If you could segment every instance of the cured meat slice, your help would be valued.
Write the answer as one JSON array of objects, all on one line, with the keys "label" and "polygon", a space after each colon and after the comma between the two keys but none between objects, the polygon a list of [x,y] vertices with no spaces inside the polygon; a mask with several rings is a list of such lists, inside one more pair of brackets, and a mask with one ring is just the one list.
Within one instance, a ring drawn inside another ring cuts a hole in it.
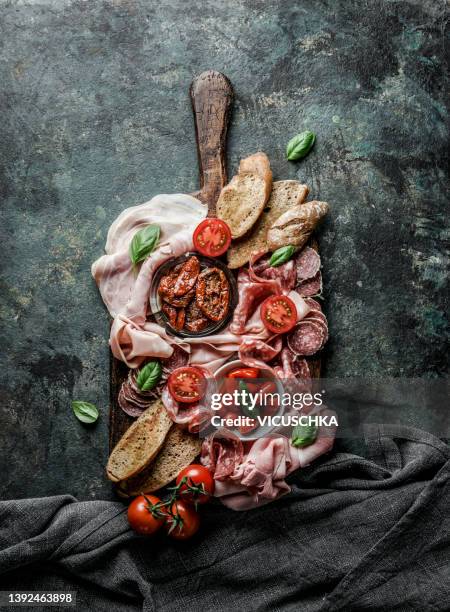
[{"label": "cured meat slice", "polygon": [[292,366],[293,373],[295,377],[303,380],[310,381],[311,377],[310,369],[308,363],[306,359],[296,356],[295,357]]},{"label": "cured meat slice", "polygon": [[239,358],[247,367],[256,367],[271,370],[267,363],[276,357],[282,348],[282,340],[281,336],[276,336],[274,340],[271,344],[260,339],[248,338],[243,339],[239,349]]},{"label": "cured meat slice", "polygon": [[312,278],[320,271],[321,261],[319,254],[313,249],[309,247],[305,247],[295,258],[295,262],[297,273],[297,283],[300,283],[305,280]]},{"label": "cured meat slice", "polygon": [[270,267],[270,257],[265,256],[256,261],[254,258],[250,261],[250,277],[256,282],[266,282],[272,280],[278,281],[280,285],[280,291],[288,292],[294,288],[297,281],[297,272],[294,260],[291,260],[277,267]]},{"label": "cured meat slice", "polygon": [[230,287],[223,271],[218,268],[208,268],[199,273],[196,291],[196,297],[197,305],[208,318],[213,321],[218,322],[224,319],[228,311],[230,296]]},{"label": "cured meat slice", "polygon": [[319,270],[314,277],[303,281],[297,285],[296,290],[302,297],[307,297],[320,295],[322,292],[322,276],[320,270]]},{"label": "cured meat slice", "polygon": [[205,439],[202,446],[201,455],[201,463],[210,470],[213,475],[215,480],[224,480],[233,474],[238,466],[242,463],[244,455],[244,450],[242,442],[237,438],[228,438],[212,435]]},{"label": "cured meat slice", "polygon": [[234,313],[232,322],[230,326],[231,333],[236,334],[243,334],[246,330],[246,322],[253,313],[254,307],[266,297],[274,293],[273,288],[270,284],[255,282],[250,279],[249,270],[245,269],[241,269],[238,275],[238,283],[239,301]]},{"label": "cured meat slice", "polygon": [[199,403],[189,405],[178,402],[172,397],[166,384],[161,395],[161,399],[168,413],[170,418],[184,429],[188,429],[189,432],[193,433],[197,433],[205,426],[209,424],[211,417],[211,410]]},{"label": "cured meat slice", "polygon": [[186,310],[185,328],[189,331],[196,333],[203,330],[207,327],[209,323],[209,319],[204,315],[202,311],[199,307],[195,298],[188,306]]},{"label": "cured meat slice", "polygon": [[310,297],[306,297],[304,300],[307,304],[311,310],[322,312],[322,308],[320,303],[316,300],[315,299]]},{"label": "cured meat slice", "polygon": [[288,346],[296,355],[305,356],[313,355],[321,349],[326,339],[326,331],[322,325],[313,321],[307,319],[299,322],[287,337],[287,342]]},{"label": "cured meat slice", "polygon": [[174,295],[178,297],[184,295],[194,287],[200,272],[200,263],[197,257],[192,256],[182,265],[177,278],[175,282],[173,291]]}]

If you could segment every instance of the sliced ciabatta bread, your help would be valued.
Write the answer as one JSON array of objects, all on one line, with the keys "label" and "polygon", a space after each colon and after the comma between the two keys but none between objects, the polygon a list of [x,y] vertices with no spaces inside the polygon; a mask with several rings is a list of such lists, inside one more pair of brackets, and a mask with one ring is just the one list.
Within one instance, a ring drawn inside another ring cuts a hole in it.
[{"label": "sliced ciabatta bread", "polygon": [[272,173],[269,160],[266,154],[262,152],[258,152],[250,156],[241,160],[239,166],[239,174],[248,173],[253,173],[258,175],[265,180],[269,196],[272,186]]},{"label": "sliced ciabatta bread", "polygon": [[296,247],[300,250],[307,242],[315,229],[328,212],[329,206],[326,202],[312,201],[288,209],[276,220],[267,232],[267,242],[269,250],[273,251],[288,244]]},{"label": "sliced ciabatta bread", "polygon": [[183,468],[192,463],[199,453],[200,453],[202,442],[198,435],[194,435],[187,432],[174,425],[167,436],[163,446],[153,463],[140,473],[126,481],[120,483],[119,487],[119,491],[122,495],[129,496],[139,495],[141,493],[150,493],[163,487],[172,481]]},{"label": "sliced ciabatta bread", "polygon": [[307,197],[309,190],[307,186],[293,180],[287,180],[285,181],[277,181],[273,183],[271,195],[265,209],[248,236],[239,241],[232,244],[227,253],[229,267],[233,269],[238,268],[246,264],[249,260],[252,252],[264,252],[268,251],[267,238],[267,232],[274,222],[284,213],[290,208],[303,202]]},{"label": "sliced ciabatta bread", "polygon": [[233,239],[241,237],[251,229],[261,214],[269,198],[272,185],[272,174],[267,156],[263,153],[258,153],[241,161],[238,174],[222,190],[216,205],[217,216],[229,225]]},{"label": "sliced ciabatta bread", "polygon": [[107,475],[111,481],[116,482],[132,477],[146,467],[155,457],[163,445],[165,439],[173,423],[168,414],[162,402],[158,400],[143,413],[129,428],[114,448],[109,458],[106,469]]}]

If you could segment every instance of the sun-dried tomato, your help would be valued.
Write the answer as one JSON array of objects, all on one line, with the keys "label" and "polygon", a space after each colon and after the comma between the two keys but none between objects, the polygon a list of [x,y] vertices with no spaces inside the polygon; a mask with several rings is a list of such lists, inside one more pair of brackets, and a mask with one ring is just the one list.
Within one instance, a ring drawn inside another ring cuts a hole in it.
[{"label": "sun-dried tomato", "polygon": [[208,325],[209,321],[207,317],[203,313],[199,307],[195,299],[191,301],[186,310],[185,328],[189,331],[196,333],[203,330]]},{"label": "sun-dried tomato", "polygon": [[196,290],[196,300],[199,307],[204,314],[211,320],[217,322],[223,320],[227,313],[230,299],[230,287],[225,275],[219,268],[208,268],[199,273]]},{"label": "sun-dried tomato", "polygon": [[184,295],[194,287],[200,271],[200,263],[197,257],[192,256],[182,265],[174,286],[173,294],[178,297]]}]

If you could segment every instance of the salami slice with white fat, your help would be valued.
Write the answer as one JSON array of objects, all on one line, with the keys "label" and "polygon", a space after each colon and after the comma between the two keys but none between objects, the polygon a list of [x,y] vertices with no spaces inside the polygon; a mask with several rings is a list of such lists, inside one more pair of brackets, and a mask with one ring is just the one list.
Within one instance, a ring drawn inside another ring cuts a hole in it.
[{"label": "salami slice with white fat", "polygon": [[322,292],[322,276],[320,270],[313,277],[308,279],[301,282],[296,286],[296,291],[303,297],[308,297],[320,295]]},{"label": "salami slice with white fat", "polygon": [[326,331],[320,323],[306,319],[301,321],[296,325],[291,333],[287,337],[287,345],[295,355],[306,356],[313,355],[321,349],[324,343],[326,336]]},{"label": "salami slice with white fat", "polygon": [[319,272],[321,264],[321,260],[319,254],[313,249],[309,247],[305,247],[295,258],[297,273],[297,283],[301,283],[303,281],[314,277]]}]

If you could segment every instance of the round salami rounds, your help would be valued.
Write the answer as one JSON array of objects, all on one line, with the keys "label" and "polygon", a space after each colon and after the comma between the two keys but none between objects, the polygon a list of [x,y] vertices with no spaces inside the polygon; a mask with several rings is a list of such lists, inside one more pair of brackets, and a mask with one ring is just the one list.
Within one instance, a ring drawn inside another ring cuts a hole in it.
[{"label": "round salami rounds", "polygon": [[324,345],[328,338],[328,327],[327,320],[324,314],[316,309],[312,309],[305,318],[301,320],[287,336],[287,342],[288,346],[294,354],[301,356],[309,356],[318,352]]},{"label": "round salami rounds", "polygon": [[297,283],[300,283],[305,280],[313,278],[320,270],[321,262],[319,254],[313,249],[309,247],[305,247],[295,258],[297,273]]},{"label": "round salami rounds", "polygon": [[311,278],[301,281],[296,287],[296,291],[303,297],[316,296],[322,294],[322,276],[320,270]]}]

